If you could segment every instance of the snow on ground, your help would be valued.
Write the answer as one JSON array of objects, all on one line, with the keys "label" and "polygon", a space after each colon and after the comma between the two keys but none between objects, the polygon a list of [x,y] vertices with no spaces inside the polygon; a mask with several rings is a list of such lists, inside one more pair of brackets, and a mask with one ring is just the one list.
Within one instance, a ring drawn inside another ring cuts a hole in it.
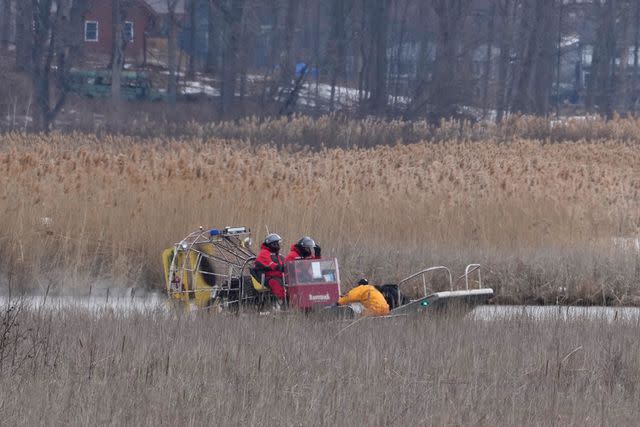
[{"label": "snow on ground", "polygon": [[212,86],[200,81],[192,81],[188,80],[181,88],[181,93],[186,95],[190,95],[201,94],[214,97],[220,97],[220,91]]},{"label": "snow on ground", "polygon": [[[298,102],[299,104],[312,107],[316,107],[316,100],[318,99],[325,103],[330,102],[331,96],[331,85],[324,83],[305,83],[300,91]],[[335,109],[346,108],[352,108],[358,105],[358,91],[357,89],[340,86],[336,86],[334,96]]]},{"label": "snow on ground", "polygon": [[[183,77],[186,75],[182,72],[178,71],[177,70],[175,74],[179,77]],[[171,74],[170,73],[168,70],[167,70],[160,71],[160,74],[167,75],[167,76]]]},{"label": "snow on ground", "polygon": [[[316,103],[316,99],[319,99],[324,103],[328,103],[331,98],[331,85],[324,83],[317,83],[317,98],[316,97],[316,83],[305,83],[300,93],[299,104],[314,107]],[[336,109],[345,108],[353,108],[357,107],[359,100],[358,89],[344,86],[335,86],[335,90],[334,101]],[[410,97],[398,95],[399,96],[389,95],[388,98],[389,105],[408,105],[411,101]],[[362,96],[364,97],[369,94],[363,91]]]},{"label": "snow on ground", "polygon": [[[216,97],[220,96],[220,91],[216,86],[218,80],[208,75],[197,73],[193,79],[185,80],[185,73],[181,72],[175,72],[179,79],[180,94],[191,95],[202,94],[208,96]],[[320,101],[320,107],[324,110],[328,111],[328,107],[331,97],[331,85],[326,83],[307,82],[303,84],[299,92],[297,101],[298,105],[315,108],[317,100]],[[334,109],[338,110],[343,109],[352,109],[357,107],[359,100],[357,88],[336,85],[334,95]],[[411,97],[389,95],[389,105],[408,105],[411,101]],[[247,81],[253,84],[261,84],[268,80],[269,76],[257,74],[247,74]],[[166,76],[170,73],[164,69],[159,73]],[[363,93],[364,97],[368,93]]]},{"label": "snow on ground", "polygon": [[555,126],[562,125],[575,121],[582,122],[592,120],[598,120],[601,118],[597,115],[592,115],[585,115],[561,116],[560,118],[551,120],[549,123],[552,128]]}]

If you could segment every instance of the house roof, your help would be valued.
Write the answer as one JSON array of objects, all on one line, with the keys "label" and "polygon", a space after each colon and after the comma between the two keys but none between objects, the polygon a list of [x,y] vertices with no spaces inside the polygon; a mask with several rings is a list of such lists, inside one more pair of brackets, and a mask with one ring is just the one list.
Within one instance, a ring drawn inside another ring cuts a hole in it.
[{"label": "house roof", "polygon": [[[168,9],[167,4],[169,0],[144,0],[156,13],[161,14],[168,14]],[[178,14],[185,14],[185,6],[186,0],[177,0],[175,12]]]}]

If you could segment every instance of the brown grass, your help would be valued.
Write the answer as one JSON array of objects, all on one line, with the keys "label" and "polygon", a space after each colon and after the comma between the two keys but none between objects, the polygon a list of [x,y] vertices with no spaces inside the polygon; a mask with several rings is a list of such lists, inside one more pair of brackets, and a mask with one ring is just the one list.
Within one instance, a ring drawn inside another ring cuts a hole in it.
[{"label": "brown grass", "polygon": [[175,317],[158,314],[122,316],[105,312],[97,316],[74,311],[51,313],[45,311],[40,314],[24,311],[17,313],[18,325],[10,329],[9,340],[0,341],[0,424],[6,425],[365,425],[383,426],[402,425],[492,426],[499,425],[560,425],[564,426],[637,425],[638,414],[640,366],[637,322],[578,319],[567,321],[557,319],[537,320],[519,316],[508,321],[477,321],[452,317],[367,319],[354,324],[339,322],[319,322],[300,316],[285,318],[264,318],[228,316]]},{"label": "brown grass", "polygon": [[[482,138],[472,138],[475,127],[461,128],[440,142],[382,145],[369,148],[330,148],[312,150],[209,137],[205,127],[191,128],[183,138],[148,138],[78,134],[29,135],[7,134],[0,136],[0,273],[15,286],[32,290],[53,285],[54,291],[85,291],[91,286],[157,286],[161,282],[160,251],[198,226],[249,225],[260,239],[268,229],[282,234],[290,245],[302,234],[311,234],[321,243],[325,255],[339,257],[346,282],[364,274],[379,282],[396,280],[422,267],[437,264],[451,265],[459,273],[468,262],[479,262],[486,266],[486,284],[495,287],[502,301],[637,304],[640,300],[640,261],[636,252],[612,245],[613,236],[637,236],[640,225],[640,154],[635,143],[624,136],[634,130],[640,136],[640,126],[633,121],[564,124],[566,134],[573,135],[571,126],[605,129],[610,134],[620,133],[619,139],[557,143],[511,135],[505,141],[501,138],[515,130],[526,137],[537,122],[525,118],[491,130]],[[355,128],[381,130],[384,122],[338,122],[332,130],[325,118],[318,120],[316,129],[306,118],[274,123],[264,142],[291,132],[297,140],[308,129],[341,135]],[[247,134],[267,125],[245,124]],[[447,123],[438,131],[444,134],[456,126]],[[52,218],[52,225],[43,224],[42,217]],[[290,127],[298,120],[302,130]],[[390,125],[389,138],[397,131]]]},{"label": "brown grass", "polygon": [[[522,116],[510,116],[499,125],[486,122],[473,123],[456,121],[433,123],[422,120],[407,121],[370,118],[355,120],[339,114],[326,115],[319,117],[300,116],[278,118],[246,117],[236,121],[210,122],[209,106],[196,103],[184,105],[181,109],[188,108],[188,115],[160,108],[149,115],[144,108],[139,115],[133,108],[118,124],[93,125],[89,129],[108,130],[112,128],[120,132],[125,129],[130,134],[146,137],[153,136],[193,137],[204,140],[215,139],[238,139],[256,144],[269,143],[291,147],[339,147],[344,148],[413,143],[424,141],[441,143],[446,142],[494,141],[509,142],[515,139],[524,139],[545,142],[599,142],[610,141],[634,143],[640,142],[640,118],[631,117],[607,121],[594,117],[580,117],[552,120],[542,117]],[[197,114],[197,109],[207,111],[207,115]],[[185,124],[187,117],[193,117],[193,122]],[[202,118],[209,121],[203,123]]]}]

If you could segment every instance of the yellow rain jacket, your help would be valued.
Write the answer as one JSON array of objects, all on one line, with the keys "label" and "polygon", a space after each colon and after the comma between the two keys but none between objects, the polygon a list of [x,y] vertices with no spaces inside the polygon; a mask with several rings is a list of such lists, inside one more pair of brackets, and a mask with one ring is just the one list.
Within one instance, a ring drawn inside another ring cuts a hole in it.
[{"label": "yellow rain jacket", "polygon": [[376,316],[380,316],[389,314],[389,306],[381,292],[371,285],[359,285],[349,291],[346,295],[339,298],[338,305],[344,305],[357,302],[362,304],[365,309],[365,314]]}]

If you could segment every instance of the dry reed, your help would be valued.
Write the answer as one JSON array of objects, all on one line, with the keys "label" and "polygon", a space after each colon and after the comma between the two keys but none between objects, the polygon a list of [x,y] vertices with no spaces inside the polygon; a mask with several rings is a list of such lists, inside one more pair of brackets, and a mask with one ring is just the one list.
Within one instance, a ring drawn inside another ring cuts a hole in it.
[{"label": "dry reed", "polygon": [[[515,120],[477,140],[468,137],[477,126],[442,124],[442,139],[416,143],[313,150],[253,143],[265,125],[274,129],[263,141],[288,133],[301,143],[306,133],[345,134],[357,125],[364,133],[381,128],[381,121],[348,122],[327,131],[328,122],[299,118],[289,122],[244,124],[247,140],[211,138],[203,126],[180,138],[149,138],[79,134],[26,135],[14,133],[0,136],[0,280],[22,289],[85,292],[92,286],[159,286],[161,279],[159,252],[198,226],[249,225],[260,239],[268,230],[281,233],[290,245],[301,235],[310,234],[322,244],[325,256],[338,256],[347,282],[365,274],[378,282],[393,281],[421,267],[436,264],[450,265],[460,272],[467,262],[480,262],[486,266],[485,283],[496,288],[502,301],[637,304],[640,300],[640,260],[633,248],[613,244],[613,237],[637,235],[640,225],[640,151],[624,134],[640,135],[640,126],[634,121],[618,121],[620,139],[548,144],[549,139],[525,139],[540,122],[530,119]],[[614,124],[598,121],[560,125],[568,135],[572,125],[606,129],[611,136]],[[299,129],[290,129],[295,121],[310,120]],[[398,129],[390,125],[389,138]]]},{"label": "dry reed", "polygon": [[498,321],[476,321],[454,317],[370,319],[350,325],[340,322],[319,322],[300,316],[289,318],[261,318],[238,316],[168,317],[160,314],[123,316],[107,312],[95,315],[71,311],[54,313],[19,312],[17,325],[12,330],[9,342],[0,343],[0,354],[8,354],[0,365],[0,422],[4,425],[369,425],[460,425],[561,425],[565,426],[636,425],[638,417],[640,363],[638,358],[637,321],[585,319],[566,321],[559,319],[535,320],[524,317]]}]

